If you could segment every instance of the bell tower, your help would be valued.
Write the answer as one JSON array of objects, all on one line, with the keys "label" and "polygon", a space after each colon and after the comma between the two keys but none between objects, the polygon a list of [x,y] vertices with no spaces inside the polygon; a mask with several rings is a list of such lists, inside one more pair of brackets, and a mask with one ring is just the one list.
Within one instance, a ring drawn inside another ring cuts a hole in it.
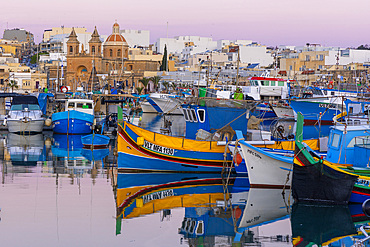
[{"label": "bell tower", "polygon": [[73,27],[72,30],[72,31],[67,42],[67,55],[71,56],[75,56],[79,54],[79,46],[80,42],[78,41],[76,33]]},{"label": "bell tower", "polygon": [[101,43],[100,37],[97,30],[96,25],[93,34],[92,32],[91,39],[89,41],[89,47],[90,55],[97,56],[101,56],[101,47],[102,41]]}]

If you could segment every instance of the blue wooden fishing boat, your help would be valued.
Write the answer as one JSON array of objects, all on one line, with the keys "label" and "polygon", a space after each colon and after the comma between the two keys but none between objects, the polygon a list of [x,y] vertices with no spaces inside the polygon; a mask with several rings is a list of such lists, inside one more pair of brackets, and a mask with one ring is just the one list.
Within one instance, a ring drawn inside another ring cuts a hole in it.
[{"label": "blue wooden fishing boat", "polygon": [[94,104],[93,100],[81,99],[68,99],[65,105],[65,111],[59,112],[52,114],[52,125],[54,133],[63,134],[88,134],[92,132],[94,120]]}]

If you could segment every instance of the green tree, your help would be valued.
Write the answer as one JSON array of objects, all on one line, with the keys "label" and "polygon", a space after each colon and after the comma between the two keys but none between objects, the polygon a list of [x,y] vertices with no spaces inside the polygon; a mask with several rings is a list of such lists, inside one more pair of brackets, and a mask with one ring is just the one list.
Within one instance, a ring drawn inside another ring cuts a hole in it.
[{"label": "green tree", "polygon": [[18,89],[18,86],[16,81],[12,80],[10,80],[10,82],[8,84],[9,88],[10,86],[12,90],[12,94],[13,92],[14,88]]},{"label": "green tree", "polygon": [[169,82],[168,81],[164,81],[163,83],[162,81],[162,84],[165,88],[166,92],[168,92],[169,84]]},{"label": "green tree", "polygon": [[141,82],[144,88],[144,92],[146,95],[147,91],[147,87],[149,83],[150,80],[148,79],[150,78],[144,77],[138,81]]},{"label": "green tree", "polygon": [[161,65],[160,67],[160,71],[167,71],[167,48],[165,44],[164,51],[164,52]]},{"label": "green tree", "polygon": [[159,83],[159,81],[163,78],[159,76],[154,76],[149,79],[154,83],[155,91],[157,91]]},{"label": "green tree", "polygon": [[177,84],[178,83],[172,82],[170,85],[173,90],[176,90]]},{"label": "green tree", "polygon": [[37,54],[36,54],[31,57],[30,63],[32,64],[36,64],[39,59],[39,57],[42,55],[46,55],[50,53],[47,52],[41,52]]},{"label": "green tree", "polygon": [[143,87],[136,87],[137,93],[140,95],[143,89]]}]

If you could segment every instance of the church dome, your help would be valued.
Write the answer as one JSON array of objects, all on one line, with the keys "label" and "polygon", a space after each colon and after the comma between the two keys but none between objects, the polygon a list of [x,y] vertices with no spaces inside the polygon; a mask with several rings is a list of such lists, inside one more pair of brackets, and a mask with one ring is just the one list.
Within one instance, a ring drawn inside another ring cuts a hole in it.
[{"label": "church dome", "polygon": [[122,35],[118,34],[112,34],[107,38],[106,42],[126,42],[125,38]]},{"label": "church dome", "polygon": [[105,42],[105,45],[127,45],[127,43],[125,39],[119,32],[119,28],[120,28],[118,23],[116,21],[113,26],[112,33],[113,34],[109,35]]}]

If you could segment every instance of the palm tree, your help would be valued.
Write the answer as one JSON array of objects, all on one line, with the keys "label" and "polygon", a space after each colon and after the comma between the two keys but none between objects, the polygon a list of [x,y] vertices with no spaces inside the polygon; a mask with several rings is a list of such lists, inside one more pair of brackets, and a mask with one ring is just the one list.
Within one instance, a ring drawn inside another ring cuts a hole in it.
[{"label": "palm tree", "polygon": [[154,83],[155,90],[156,92],[159,84],[159,81],[163,78],[159,76],[154,76],[149,79]]},{"label": "palm tree", "polygon": [[18,89],[18,85],[16,81],[14,80],[10,80],[10,83],[9,81],[8,86],[12,88],[12,94],[14,89],[14,88]]},{"label": "palm tree", "polygon": [[143,87],[136,87],[137,93],[140,95],[143,89]]},{"label": "palm tree", "polygon": [[150,79],[149,81],[149,78],[144,77],[138,81],[141,82],[144,87],[144,92],[146,95],[147,91],[147,87],[149,83]]},{"label": "palm tree", "polygon": [[172,82],[170,86],[171,86],[174,91],[176,90],[177,84],[174,82]]},{"label": "palm tree", "polygon": [[163,83],[162,81],[162,85],[165,87],[166,91],[167,92],[168,92],[169,84],[169,82],[168,81],[164,81]]}]

